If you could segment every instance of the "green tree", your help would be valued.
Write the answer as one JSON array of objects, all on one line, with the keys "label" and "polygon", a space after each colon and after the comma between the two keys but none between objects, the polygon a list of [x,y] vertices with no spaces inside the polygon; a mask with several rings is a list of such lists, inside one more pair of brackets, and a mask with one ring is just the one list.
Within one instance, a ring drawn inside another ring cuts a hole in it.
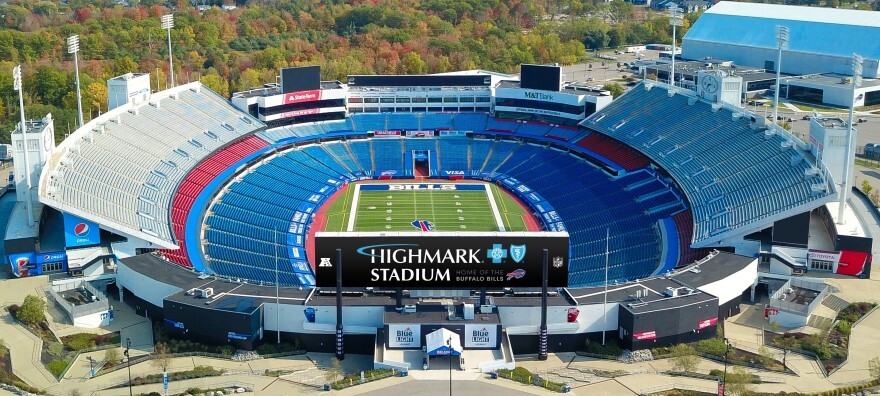
[{"label": "green tree", "polygon": [[158,370],[166,371],[171,366],[172,360],[169,350],[168,345],[162,342],[155,343],[153,355],[149,363]]},{"label": "green tree", "polygon": [[754,376],[744,368],[739,366],[734,366],[726,376],[725,389],[726,394],[738,396],[748,394],[752,392],[754,388],[753,382]]},{"label": "green tree", "polygon": [[862,190],[866,195],[870,195],[870,194],[873,189],[868,180],[863,180],[862,183],[861,188],[862,186]]},{"label": "green tree", "polygon": [[426,62],[422,60],[418,53],[410,52],[406,54],[402,63],[403,69],[403,73],[408,74],[423,74],[427,73],[427,66]]},{"label": "green tree", "polygon": [[25,299],[16,315],[17,319],[26,325],[34,327],[38,325],[45,320],[45,313],[47,306],[46,302],[38,297],[33,295],[27,295]]},{"label": "green tree", "polygon": [[72,84],[68,85],[67,78],[64,73],[53,67],[47,66],[39,66],[34,75],[25,86],[29,85],[33,87],[34,93],[41,99],[43,104],[48,104],[56,106],[62,105],[62,99],[66,93],[72,89]]},{"label": "green tree", "polygon": [[207,75],[203,75],[200,80],[202,84],[203,84],[210,89],[225,97],[229,97],[229,85],[227,81],[220,76],[216,74],[209,74]]},{"label": "green tree", "polygon": [[325,379],[331,383],[335,383],[338,377],[342,376],[343,374],[341,366],[341,363],[335,356],[331,358],[331,366],[326,370],[325,375]]},{"label": "green tree", "polygon": [[135,61],[128,57],[121,57],[116,60],[111,70],[114,76],[118,76],[126,74],[130,72],[134,72],[138,71],[138,65]]},{"label": "green tree", "polygon": [[610,92],[615,99],[624,94],[625,91],[623,87],[618,83],[614,82],[615,83],[608,83],[603,86],[602,89]]},{"label": "green tree", "polygon": [[758,362],[765,366],[770,366],[773,362],[773,355],[771,350],[765,346],[762,345],[758,350]]},{"label": "green tree", "polygon": [[110,348],[105,350],[105,354],[104,359],[106,365],[114,365],[120,360],[120,356],[119,352],[117,348]]},{"label": "green tree", "polygon": [[696,350],[688,344],[679,344],[672,348],[672,354],[675,356],[669,360],[672,365],[673,370],[683,372],[695,372],[699,365],[700,357],[696,354]]}]

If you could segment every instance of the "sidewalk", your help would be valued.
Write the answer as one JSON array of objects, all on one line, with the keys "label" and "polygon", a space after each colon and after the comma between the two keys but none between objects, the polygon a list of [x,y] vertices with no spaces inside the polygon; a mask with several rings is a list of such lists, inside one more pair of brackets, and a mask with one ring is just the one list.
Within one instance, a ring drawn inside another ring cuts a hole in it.
[{"label": "sidewalk", "polygon": [[16,323],[12,317],[4,309],[0,323],[0,333],[10,352],[13,372],[20,378],[30,384],[42,388],[46,388],[56,385],[57,381],[53,377],[40,362],[40,358],[42,343],[40,339]]}]

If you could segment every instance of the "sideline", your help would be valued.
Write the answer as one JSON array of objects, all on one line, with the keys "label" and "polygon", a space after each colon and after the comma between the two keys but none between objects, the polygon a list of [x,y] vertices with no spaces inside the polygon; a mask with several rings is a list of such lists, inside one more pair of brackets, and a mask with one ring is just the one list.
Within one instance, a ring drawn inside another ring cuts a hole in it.
[{"label": "sideline", "polygon": [[488,196],[490,205],[497,225],[500,231],[502,232],[506,231],[497,206],[496,201],[491,188],[489,184],[484,184],[485,191]]}]

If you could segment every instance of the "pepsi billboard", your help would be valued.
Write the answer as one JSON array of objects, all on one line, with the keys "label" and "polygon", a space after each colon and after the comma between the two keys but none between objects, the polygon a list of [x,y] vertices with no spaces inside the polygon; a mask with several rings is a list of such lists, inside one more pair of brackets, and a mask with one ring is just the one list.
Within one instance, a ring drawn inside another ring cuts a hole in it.
[{"label": "pepsi billboard", "polygon": [[8,255],[8,260],[10,265],[11,271],[10,273],[17,277],[25,277],[39,275],[41,272],[37,265],[35,252],[12,254]]},{"label": "pepsi billboard", "polygon": [[97,224],[66,213],[63,214],[64,226],[64,234],[66,247],[75,247],[92,245],[96,245],[100,243],[100,229]]},{"label": "pepsi billboard", "polygon": [[316,282],[318,287],[334,287],[337,262],[336,249],[342,249],[342,285],[346,287],[371,287],[445,289],[470,288],[541,287],[543,249],[548,249],[548,287],[568,287],[569,235],[564,232],[345,232],[319,232],[316,236]]}]

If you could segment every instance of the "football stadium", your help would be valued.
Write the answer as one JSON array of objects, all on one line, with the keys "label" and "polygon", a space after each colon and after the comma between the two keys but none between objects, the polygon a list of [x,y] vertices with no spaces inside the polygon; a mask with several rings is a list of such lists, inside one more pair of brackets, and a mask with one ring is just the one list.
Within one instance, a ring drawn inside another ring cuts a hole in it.
[{"label": "football stadium", "polygon": [[[586,340],[612,338],[625,349],[637,350],[715,337],[717,327],[759,292],[790,287],[793,276],[812,270],[862,277],[869,276],[872,239],[860,227],[853,207],[839,204],[841,192],[849,190],[840,118],[813,117],[809,143],[740,106],[741,76],[701,70],[692,90],[645,79],[615,101],[602,88],[566,81],[558,65],[523,65],[521,76],[477,70],[422,76],[350,76],[346,82],[320,80],[317,66],[281,69],[280,81],[224,98],[197,82],[150,93],[148,74],[128,74],[107,81],[110,94],[125,98],[54,146],[52,116],[29,122],[12,139],[28,139],[29,150],[16,152],[16,205],[6,239],[7,263],[19,277],[65,272],[115,297],[179,337],[249,349],[277,339],[294,340],[306,350],[373,355],[374,366],[409,370],[426,356],[469,355],[468,364],[484,372],[515,366],[514,355],[579,350]],[[113,318],[112,307],[73,318],[80,325],[97,326]],[[807,320],[803,312],[783,309],[771,313],[780,324]],[[828,228],[827,234],[814,234],[816,224]],[[457,340],[440,346],[444,337]]]}]

